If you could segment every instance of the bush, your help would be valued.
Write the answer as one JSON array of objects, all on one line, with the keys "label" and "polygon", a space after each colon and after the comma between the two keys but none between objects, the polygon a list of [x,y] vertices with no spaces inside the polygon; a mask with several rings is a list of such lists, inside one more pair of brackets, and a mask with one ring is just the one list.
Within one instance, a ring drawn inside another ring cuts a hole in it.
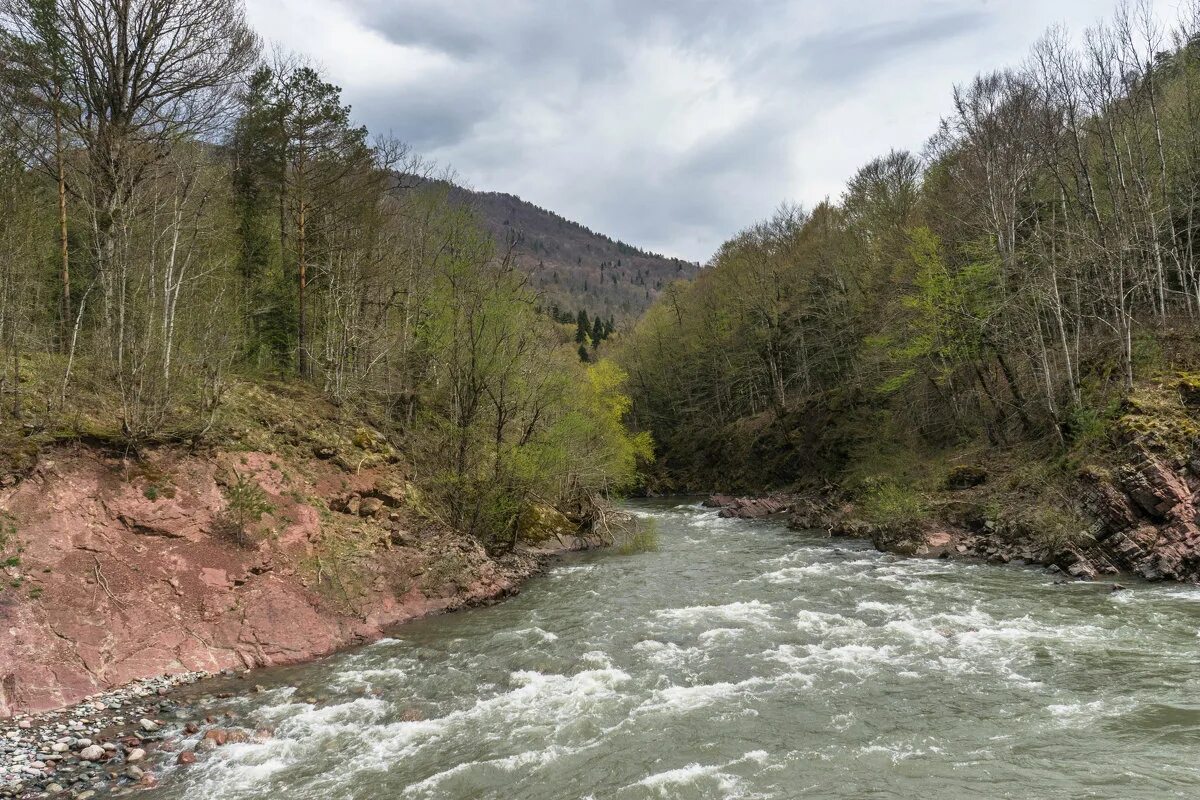
[{"label": "bush", "polygon": [[221,528],[241,545],[245,545],[247,528],[261,519],[263,515],[273,511],[273,507],[264,491],[254,479],[234,471],[234,480],[225,489],[227,505],[222,517]]},{"label": "bush", "polygon": [[657,522],[653,519],[638,519],[634,518],[615,538],[617,552],[624,555],[657,551],[659,548]]},{"label": "bush", "polygon": [[888,482],[870,484],[860,502],[860,513],[864,520],[884,530],[891,531],[903,531],[911,529],[924,520],[928,513],[924,498],[915,490]]},{"label": "bush", "polygon": [[1080,545],[1090,537],[1086,522],[1064,498],[1062,506],[1040,505],[1028,511],[1020,522],[1029,532],[1033,541],[1039,549],[1049,550],[1051,554],[1056,554],[1066,549]]}]

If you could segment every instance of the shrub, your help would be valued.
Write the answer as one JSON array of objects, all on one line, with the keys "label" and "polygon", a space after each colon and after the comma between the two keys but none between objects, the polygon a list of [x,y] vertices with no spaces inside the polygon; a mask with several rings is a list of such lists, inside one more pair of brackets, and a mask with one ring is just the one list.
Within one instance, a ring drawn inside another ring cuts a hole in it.
[{"label": "shrub", "polygon": [[954,490],[965,489],[977,486],[986,482],[988,475],[987,470],[975,465],[957,465],[949,470],[945,479],[944,484],[947,489]]},{"label": "shrub", "polygon": [[234,471],[234,479],[225,489],[227,505],[223,515],[221,527],[241,545],[245,545],[247,528],[261,519],[263,515],[273,511],[273,507],[264,491],[253,478]]},{"label": "shrub", "polygon": [[625,555],[657,551],[659,547],[657,522],[653,519],[635,519],[630,521],[616,537],[616,549],[618,553]]},{"label": "shrub", "polygon": [[1090,537],[1085,521],[1065,499],[1061,506],[1039,505],[1026,512],[1021,522],[1028,531],[1037,547],[1055,554],[1068,548],[1080,545]]},{"label": "shrub", "polygon": [[903,531],[911,529],[920,523],[927,515],[928,511],[924,498],[915,490],[889,482],[871,483],[860,501],[860,513],[864,520],[884,530],[893,531]]}]

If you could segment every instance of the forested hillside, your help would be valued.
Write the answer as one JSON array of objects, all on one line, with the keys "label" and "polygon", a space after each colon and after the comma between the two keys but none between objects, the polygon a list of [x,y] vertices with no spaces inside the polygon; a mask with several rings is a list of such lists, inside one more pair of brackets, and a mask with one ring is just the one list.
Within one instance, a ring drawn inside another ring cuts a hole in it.
[{"label": "forested hillside", "polygon": [[984,449],[1025,448],[1015,461],[1028,462],[1101,449],[1118,418],[1153,400],[1180,405],[1174,388],[1197,363],[1200,275],[1197,246],[1200,175],[1200,17],[1187,14],[1168,32],[1157,27],[1148,4],[1124,5],[1110,22],[1087,31],[1078,44],[1059,28],[1047,31],[1021,66],[985,74],[953,90],[953,108],[919,154],[896,150],[869,162],[851,178],[842,196],[808,209],[788,207],[726,242],[697,280],[672,285],[639,324],[620,357],[632,376],[636,421],[661,444],[660,486],[759,488],[831,481],[867,486],[937,473],[937,460]]},{"label": "forested hillside", "polygon": [[499,248],[510,248],[514,262],[531,276],[531,284],[543,298],[544,307],[562,317],[584,310],[589,316],[628,323],[640,316],[670,283],[695,276],[698,264],[649,252],[593,231],[582,225],[509,194],[490,192],[474,192],[456,187],[452,191],[454,197],[473,209],[495,238]]},{"label": "forested hillside", "polygon": [[[163,442],[222,443],[244,426],[226,401],[242,386],[268,382],[321,392],[346,420],[369,419],[395,440],[423,490],[423,512],[496,545],[514,542],[522,515],[536,503],[584,510],[594,497],[629,481],[647,441],[624,434],[623,374],[611,363],[581,365],[572,331],[548,318],[523,269],[522,257],[498,245],[490,229],[402,143],[374,136],[356,124],[338,89],[301,57],[266,57],[237,0],[131,2],[80,0],[4,0],[0,5],[0,419],[8,455],[18,465],[44,444],[79,439],[116,445],[129,453]],[[648,271],[649,258],[626,247],[644,269],[635,293],[639,303],[664,275]],[[536,228],[538,248],[561,246]],[[622,264],[623,277],[638,276],[638,267]]]}]

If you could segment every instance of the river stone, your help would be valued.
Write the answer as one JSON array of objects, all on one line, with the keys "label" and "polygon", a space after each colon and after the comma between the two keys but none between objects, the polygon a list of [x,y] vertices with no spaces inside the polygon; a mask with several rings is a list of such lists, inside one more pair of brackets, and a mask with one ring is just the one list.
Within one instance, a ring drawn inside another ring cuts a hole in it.
[{"label": "river stone", "polygon": [[126,757],[126,761],[129,763],[135,763],[142,760],[145,756],[145,750],[140,748],[136,748],[131,750]]},{"label": "river stone", "polygon": [[103,747],[96,745],[89,745],[79,752],[79,757],[86,761],[98,761],[106,757],[106,752]]}]

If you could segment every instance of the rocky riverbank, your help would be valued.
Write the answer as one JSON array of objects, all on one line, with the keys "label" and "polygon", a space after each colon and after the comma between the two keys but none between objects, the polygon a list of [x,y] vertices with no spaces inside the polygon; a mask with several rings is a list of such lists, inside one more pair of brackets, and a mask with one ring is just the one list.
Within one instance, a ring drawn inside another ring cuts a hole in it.
[{"label": "rocky riverbank", "polygon": [[550,508],[539,510],[513,552],[493,555],[472,537],[450,529],[424,510],[421,494],[387,440],[371,430],[323,422],[304,427],[293,422],[249,431],[233,446],[151,448],[134,455],[81,443],[42,448],[17,475],[5,475],[0,493],[0,718],[49,711],[151,676],[220,672],[301,662],[380,637],[394,627],[414,618],[497,601],[513,593],[555,553],[592,546],[570,521]]},{"label": "rocky riverbank", "polygon": [[89,696],[85,701],[66,709],[35,715],[20,714],[0,724],[0,798],[24,798],[63,796],[84,800],[106,790],[123,786],[148,787],[157,784],[155,771],[147,768],[151,753],[164,743],[167,729],[179,708],[167,695],[171,689],[206,677],[207,673],[183,673],[137,681],[114,691]]},{"label": "rocky riverbank", "polygon": [[1023,509],[1024,513],[998,513],[997,493],[984,488],[990,479],[986,468],[973,466],[953,471],[941,489],[927,498],[927,510],[921,518],[894,523],[870,521],[862,512],[861,505],[838,491],[779,493],[764,497],[711,496],[705,505],[721,508],[720,515],[748,518],[787,514],[794,529],[824,530],[831,536],[870,539],[879,550],[918,557],[977,559],[991,563],[1039,565],[1085,581],[1125,573],[1149,580],[1200,581],[1200,458],[1172,459],[1143,446],[1127,447],[1128,459],[1114,468],[1084,467],[1077,472],[1071,509],[1050,509],[1060,519],[1078,519],[1078,530],[1051,533],[1046,530],[1044,509]]}]

